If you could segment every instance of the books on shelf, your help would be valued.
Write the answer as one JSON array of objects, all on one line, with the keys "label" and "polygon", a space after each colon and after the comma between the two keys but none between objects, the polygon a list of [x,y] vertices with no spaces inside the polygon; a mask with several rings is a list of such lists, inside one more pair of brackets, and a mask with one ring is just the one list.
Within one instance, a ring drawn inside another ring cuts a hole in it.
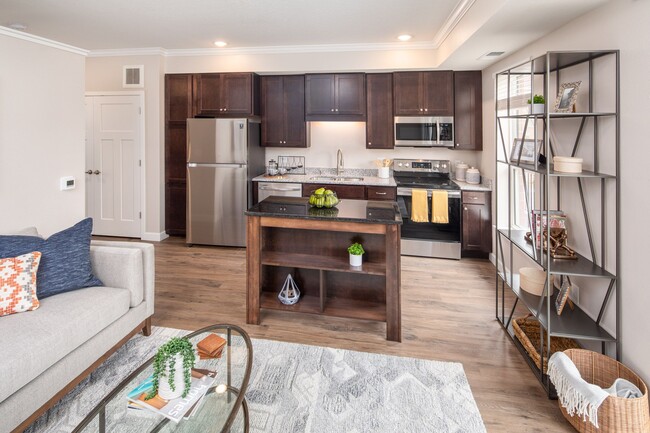
[{"label": "books on shelf", "polygon": [[127,395],[128,401],[128,408],[135,410],[141,410],[145,409],[164,416],[175,422],[179,422],[181,418],[187,419],[195,413],[200,405],[201,401],[207,392],[214,384],[216,380],[216,371],[192,368],[191,386],[186,398],[180,397],[168,401],[161,398],[157,395],[151,399],[147,400],[145,398],[153,387],[153,375],[149,377]]}]

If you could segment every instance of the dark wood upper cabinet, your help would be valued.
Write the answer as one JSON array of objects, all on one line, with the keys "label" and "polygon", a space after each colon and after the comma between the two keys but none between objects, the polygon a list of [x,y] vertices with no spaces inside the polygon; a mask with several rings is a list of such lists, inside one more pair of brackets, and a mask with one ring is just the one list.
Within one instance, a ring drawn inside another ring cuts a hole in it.
[{"label": "dark wood upper cabinet", "polygon": [[266,76],[261,78],[261,110],[262,132],[262,146],[273,147],[307,147],[305,117],[305,82],[303,74],[293,76]]},{"label": "dark wood upper cabinet", "polygon": [[193,117],[192,89],[193,81],[191,74],[174,74],[165,76],[165,224],[166,232],[171,235],[185,235],[186,225],[186,119]]},{"label": "dark wood upper cabinet", "polygon": [[393,72],[394,116],[453,116],[454,93],[453,71],[428,71],[424,72]]},{"label": "dark wood upper cabinet", "polygon": [[482,75],[481,71],[461,71],[454,73],[454,110],[455,148],[462,150],[482,150]]},{"label": "dark wood upper cabinet", "polygon": [[252,73],[208,73],[194,75],[193,87],[195,110],[196,114],[226,117],[259,115],[259,76]]},{"label": "dark wood upper cabinet", "polygon": [[365,73],[353,73],[351,74],[305,74],[305,117],[307,121],[330,120],[364,121],[366,117],[366,104]]},{"label": "dark wood upper cabinet", "polygon": [[390,149],[394,148],[393,116],[393,78],[391,73],[382,73],[380,74],[366,74],[367,105],[366,140],[366,148],[371,149]]}]

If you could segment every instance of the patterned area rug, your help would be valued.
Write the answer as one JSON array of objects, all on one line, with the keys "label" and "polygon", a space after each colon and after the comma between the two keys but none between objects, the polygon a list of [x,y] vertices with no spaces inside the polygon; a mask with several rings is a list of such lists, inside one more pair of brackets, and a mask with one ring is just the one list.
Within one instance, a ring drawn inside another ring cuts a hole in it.
[{"label": "patterned area rug", "polygon": [[[247,397],[250,408],[251,432],[296,433],[392,433],[396,432],[475,433],[486,432],[461,364],[423,360],[280,342],[254,339],[254,362]],[[144,361],[154,354],[157,347],[173,336],[184,335],[187,331],[155,327],[151,337],[135,336],[54,407],[35,422],[27,431],[31,433],[52,432],[60,433],[72,431],[98,401]]]}]

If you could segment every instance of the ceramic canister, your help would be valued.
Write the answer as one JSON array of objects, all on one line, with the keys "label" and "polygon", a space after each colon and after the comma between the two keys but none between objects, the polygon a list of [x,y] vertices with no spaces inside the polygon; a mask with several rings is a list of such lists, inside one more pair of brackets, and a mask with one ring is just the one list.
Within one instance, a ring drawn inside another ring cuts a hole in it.
[{"label": "ceramic canister", "polygon": [[455,169],[455,176],[456,180],[463,181],[465,181],[466,177],[466,170],[468,169],[468,165],[464,163],[457,163]]},{"label": "ceramic canister", "polygon": [[480,182],[480,172],[477,168],[472,167],[466,170],[466,177],[465,181],[470,184],[479,184]]}]

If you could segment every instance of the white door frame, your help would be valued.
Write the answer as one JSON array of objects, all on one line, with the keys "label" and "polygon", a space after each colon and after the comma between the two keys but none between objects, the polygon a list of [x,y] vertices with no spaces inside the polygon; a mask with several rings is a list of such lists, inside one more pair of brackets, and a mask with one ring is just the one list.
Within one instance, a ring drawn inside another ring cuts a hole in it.
[{"label": "white door frame", "polygon": [[140,116],[140,159],[141,163],[140,176],[140,212],[143,214],[140,222],[140,239],[144,239],[146,231],[146,194],[145,179],[146,167],[145,136],[145,94],[143,90],[132,90],[130,91],[91,91],[85,92],[85,96],[138,96],[142,112]]}]

